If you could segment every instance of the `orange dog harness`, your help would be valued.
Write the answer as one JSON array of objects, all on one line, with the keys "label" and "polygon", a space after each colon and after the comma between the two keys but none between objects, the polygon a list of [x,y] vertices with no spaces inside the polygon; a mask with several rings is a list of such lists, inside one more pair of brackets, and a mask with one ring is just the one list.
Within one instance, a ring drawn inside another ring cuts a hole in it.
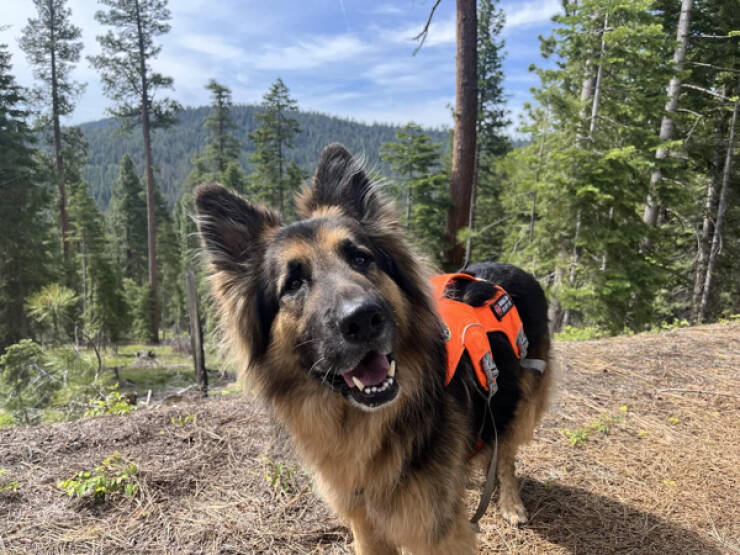
[{"label": "orange dog harness", "polygon": [[448,359],[445,381],[445,386],[452,380],[463,353],[468,352],[478,381],[484,390],[494,393],[497,388],[495,382],[498,372],[487,335],[491,332],[501,332],[506,336],[517,358],[521,360],[526,359],[528,343],[519,314],[510,296],[499,285],[494,285],[496,290],[493,296],[480,306],[474,306],[445,297],[445,291],[453,280],[479,281],[476,277],[466,274],[455,273],[435,276],[431,281],[438,312],[446,328],[446,344]]}]

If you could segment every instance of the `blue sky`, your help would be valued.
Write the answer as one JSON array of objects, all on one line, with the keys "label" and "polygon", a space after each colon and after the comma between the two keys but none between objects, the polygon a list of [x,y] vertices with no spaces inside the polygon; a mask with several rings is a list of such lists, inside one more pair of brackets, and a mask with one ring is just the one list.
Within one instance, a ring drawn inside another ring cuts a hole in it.
[{"label": "blue sky", "polygon": [[[455,0],[442,0],[423,49],[412,57],[415,44],[412,37],[422,29],[433,0],[396,0],[392,2],[361,0],[170,0],[172,30],[160,39],[163,49],[153,67],[175,79],[172,96],[188,107],[209,103],[205,84],[211,77],[232,89],[235,103],[257,103],[278,75],[287,84],[300,107],[366,122],[405,123],[412,120],[427,126],[451,125],[450,107],[454,104],[455,26]],[[538,34],[548,34],[552,25],[549,18],[560,10],[560,0],[505,0],[501,4],[507,15],[505,79],[503,83],[515,123],[523,105],[531,96],[528,89],[538,81],[528,70],[529,64],[540,61]],[[0,41],[10,45],[16,78],[25,87],[33,84],[32,72],[16,42],[22,28],[35,11],[30,0],[4,0],[3,23],[11,26],[0,32]],[[110,100],[103,96],[96,71],[83,58],[74,73],[74,79],[87,83],[86,91],[65,123],[74,124],[105,117]],[[104,30],[93,18],[97,5],[94,0],[68,0],[74,22],[83,29],[84,57],[99,52],[95,37]]]}]

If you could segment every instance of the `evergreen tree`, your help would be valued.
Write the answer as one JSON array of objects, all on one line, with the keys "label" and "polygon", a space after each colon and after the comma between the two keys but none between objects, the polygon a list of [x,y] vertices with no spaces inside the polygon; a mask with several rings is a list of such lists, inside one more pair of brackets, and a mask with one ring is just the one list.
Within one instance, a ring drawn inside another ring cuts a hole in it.
[{"label": "evergreen tree", "polygon": [[288,165],[287,154],[294,144],[294,138],[300,131],[298,121],[292,117],[297,108],[297,102],[289,96],[289,90],[279,77],[263,97],[262,112],[256,115],[261,125],[249,136],[255,145],[255,151],[251,159],[255,166],[256,170],[252,178],[254,195],[259,199],[267,201],[277,208],[281,218],[286,214],[285,199],[291,191],[285,178]]},{"label": "evergreen tree", "polygon": [[233,132],[236,127],[231,115],[232,102],[231,97],[231,90],[212,79],[205,88],[211,91],[212,96],[211,107],[211,112],[206,118],[204,126],[208,133],[207,144],[204,155],[211,165],[213,170],[223,175],[230,163],[238,160],[240,149],[239,141],[234,137]]},{"label": "evergreen tree", "polygon": [[133,162],[129,156],[125,154],[120,164],[120,173],[113,187],[108,216],[114,258],[124,277],[130,278],[140,284],[145,281],[147,274],[147,251],[146,204],[143,193],[143,189]]},{"label": "evergreen tree", "polygon": [[70,22],[71,10],[66,7],[66,0],[32,0],[37,12],[37,18],[29,19],[27,26],[23,28],[19,46],[25,51],[34,72],[34,76],[44,85],[34,90],[35,96],[43,104],[48,115],[44,120],[44,126],[52,134],[55,156],[56,179],[58,191],[59,220],[65,261],[68,254],[68,246],[67,235],[68,231],[66,189],[64,175],[64,161],[60,118],[72,112],[74,108],[74,101],[83,86],[71,80],[70,73],[79,60],[82,47],[81,30]]},{"label": "evergreen tree", "polygon": [[103,53],[89,59],[100,72],[104,90],[118,105],[109,111],[121,121],[125,128],[131,128],[141,123],[145,160],[147,220],[148,276],[154,302],[151,325],[153,342],[158,341],[159,311],[157,306],[156,229],[156,201],[151,142],[151,130],[158,127],[166,127],[174,123],[174,113],[182,108],[175,101],[168,99],[155,100],[155,93],[158,89],[171,87],[173,79],[151,70],[150,62],[161,52],[161,46],[154,44],[154,37],[167,33],[171,27],[167,22],[171,16],[166,0],[99,0],[109,10],[95,12],[96,21],[114,28],[105,35],[97,37]]},{"label": "evergreen tree", "polygon": [[70,220],[71,226],[70,241],[78,260],[82,302],[82,319],[86,336],[98,344],[105,342],[118,343],[128,327],[129,321],[128,307],[123,292],[123,278],[119,268],[110,257],[103,216],[88,191],[85,182],[72,184],[70,199]]},{"label": "evergreen tree", "polygon": [[0,200],[0,298],[0,353],[9,345],[30,334],[29,323],[24,306],[27,297],[51,280],[53,255],[50,250],[51,222],[49,216],[50,192],[47,177],[38,165],[32,146],[34,137],[26,122],[28,114],[23,108],[25,99],[11,72],[10,55],[5,44],[0,44]]},{"label": "evergreen tree", "polygon": [[502,84],[504,77],[502,67],[505,42],[500,38],[505,24],[505,14],[497,5],[497,0],[480,0],[478,8],[478,32],[477,37],[478,61],[478,99],[476,168],[470,219],[466,239],[466,261],[479,260],[494,260],[500,258],[502,237],[499,221],[502,212],[500,200],[502,177],[499,173],[497,160],[511,149],[510,141],[505,133],[505,128],[510,122],[507,116],[506,103]]},{"label": "evergreen tree", "polygon": [[424,251],[441,261],[441,247],[444,236],[444,215],[449,204],[447,198],[446,190],[447,175],[440,170],[440,145],[432,142],[419,125],[411,122],[396,132],[396,142],[383,144],[380,156],[388,163],[398,179],[398,183],[392,190],[401,203],[404,223],[411,237]]}]

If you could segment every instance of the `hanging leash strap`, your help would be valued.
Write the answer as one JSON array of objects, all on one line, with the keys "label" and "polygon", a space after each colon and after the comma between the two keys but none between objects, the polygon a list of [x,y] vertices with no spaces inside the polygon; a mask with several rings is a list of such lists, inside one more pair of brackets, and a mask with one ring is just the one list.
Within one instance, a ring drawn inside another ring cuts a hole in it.
[{"label": "hanging leash strap", "polygon": [[498,376],[498,369],[493,361],[492,369],[486,371],[486,375],[488,379],[489,387],[487,396],[484,396],[480,391],[476,389],[486,400],[485,406],[487,411],[482,421],[478,436],[481,437],[486,420],[486,416],[490,417],[494,435],[493,450],[486,477],[486,481],[483,489],[481,493],[481,498],[474,514],[470,521],[476,529],[476,533],[481,531],[478,522],[487,510],[496,484],[497,455],[498,443],[497,433],[493,411],[491,405],[492,398],[498,388],[495,380]]}]

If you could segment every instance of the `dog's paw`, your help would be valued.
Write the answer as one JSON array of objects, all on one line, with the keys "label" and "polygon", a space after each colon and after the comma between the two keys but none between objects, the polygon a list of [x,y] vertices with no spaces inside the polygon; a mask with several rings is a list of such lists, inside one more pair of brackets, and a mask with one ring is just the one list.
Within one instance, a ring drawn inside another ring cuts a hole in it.
[{"label": "dog's paw", "polygon": [[528,517],[527,512],[521,501],[513,501],[508,503],[502,503],[499,505],[499,509],[502,516],[507,522],[513,526],[519,526],[528,523]]}]

